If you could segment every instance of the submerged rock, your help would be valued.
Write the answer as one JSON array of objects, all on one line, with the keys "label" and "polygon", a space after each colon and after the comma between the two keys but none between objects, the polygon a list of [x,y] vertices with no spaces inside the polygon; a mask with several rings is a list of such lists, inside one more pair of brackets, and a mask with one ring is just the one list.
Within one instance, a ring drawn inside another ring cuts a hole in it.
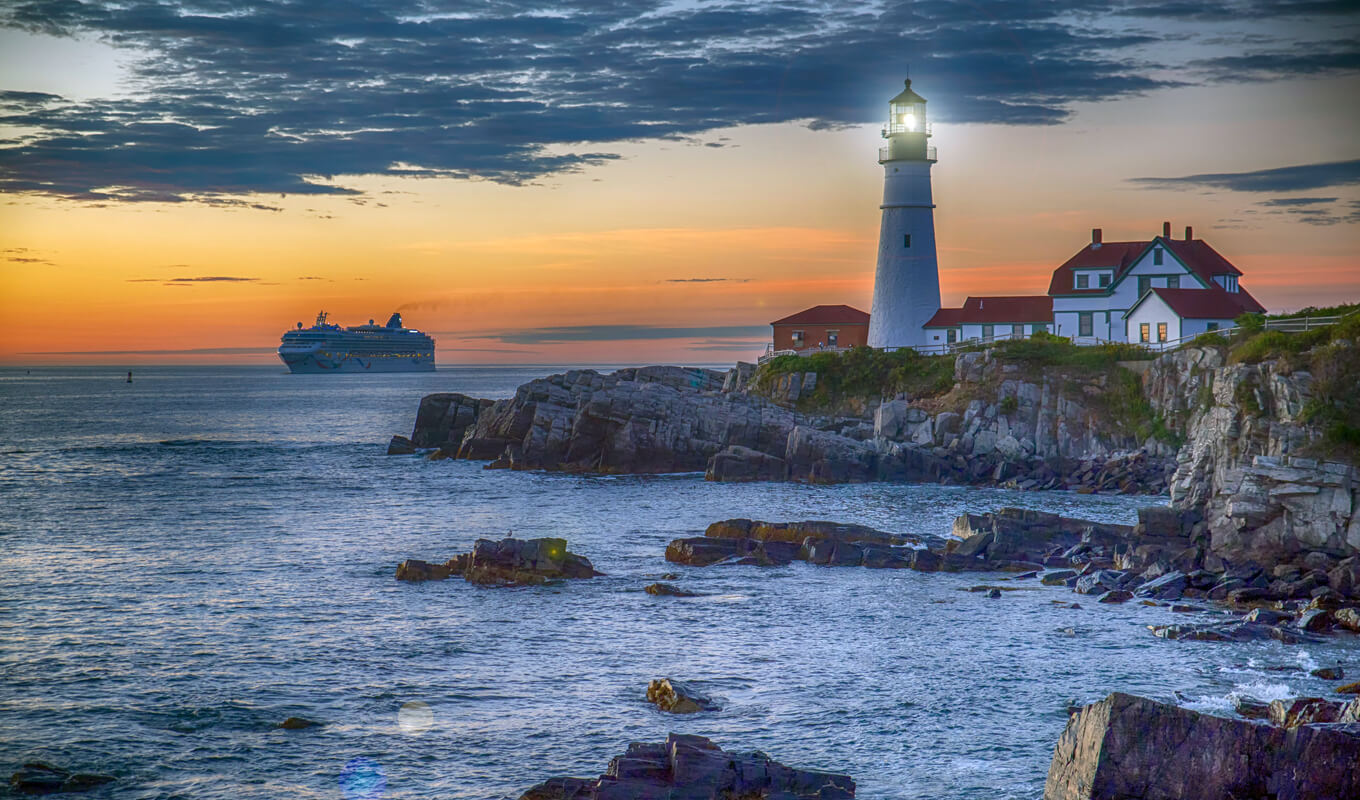
[{"label": "submerged rock", "polygon": [[1121,800],[1140,797],[1149,800],[1217,800],[1252,797],[1297,800],[1360,796],[1360,771],[1354,768],[1360,757],[1360,725],[1303,725],[1290,729],[1256,724],[1249,721],[1221,718],[1131,695],[1115,693],[1071,716],[1055,749],[1044,792],[1044,800]]},{"label": "submerged rock", "polygon": [[287,730],[301,730],[321,726],[321,723],[303,718],[297,717],[289,717],[275,727]]},{"label": "submerged rock", "polygon": [[681,589],[671,584],[659,582],[646,586],[644,590],[647,594],[657,596],[667,596],[687,598],[700,596],[696,593]]},{"label": "submerged rock", "polygon": [[605,774],[596,779],[562,777],[550,779],[524,792],[519,800],[681,800],[760,800],[764,798],[784,800],[844,800],[855,797],[855,783],[849,776],[787,767],[758,751],[743,754],[724,750],[704,737],[670,733],[664,743],[630,743],[627,751],[611,761]]},{"label": "submerged rock", "polygon": [[731,519],[710,524],[704,536],[676,539],[669,543],[665,555],[667,561],[692,566],[705,566],[721,563],[766,566],[785,565],[797,560],[824,566],[861,566],[873,568],[910,568],[932,571],[940,568],[942,562],[939,556],[914,546],[925,542],[940,547],[944,540],[937,537],[893,534],[860,525],[824,521],[768,522],[746,519]]},{"label": "submerged rock", "polygon": [[386,453],[388,455],[407,455],[415,453],[416,449],[411,440],[406,437],[398,435],[394,435],[390,441]]},{"label": "submerged rock", "polygon": [[657,706],[660,710],[671,713],[683,714],[696,713],[702,711],[715,711],[722,710],[713,701],[699,694],[685,684],[667,679],[659,679],[650,681],[646,694],[647,700]]},{"label": "submerged rock", "polygon": [[397,566],[396,579],[411,581],[442,580],[458,574],[468,582],[483,585],[528,585],[541,584],[552,580],[589,578],[602,574],[594,570],[589,559],[568,551],[566,539],[547,537],[527,540],[510,538],[499,541],[478,539],[471,553],[456,556],[445,564],[433,564],[411,558]]},{"label": "submerged rock", "polygon": [[19,770],[11,775],[9,783],[11,790],[21,794],[38,795],[87,791],[117,780],[113,776],[88,773],[77,773],[43,762],[34,761],[24,763]]}]

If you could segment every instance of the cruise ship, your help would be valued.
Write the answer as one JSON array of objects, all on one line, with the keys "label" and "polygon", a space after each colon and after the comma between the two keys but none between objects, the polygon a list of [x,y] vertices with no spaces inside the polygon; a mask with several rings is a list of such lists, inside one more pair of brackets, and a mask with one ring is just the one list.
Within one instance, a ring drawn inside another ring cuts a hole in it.
[{"label": "cruise ship", "polygon": [[312,327],[306,328],[298,321],[297,329],[285,332],[277,353],[292,373],[412,372],[435,370],[434,341],[429,335],[404,327],[400,313],[394,313],[384,326],[375,325],[372,319],[365,325],[346,327],[327,322],[327,312],[321,311]]}]

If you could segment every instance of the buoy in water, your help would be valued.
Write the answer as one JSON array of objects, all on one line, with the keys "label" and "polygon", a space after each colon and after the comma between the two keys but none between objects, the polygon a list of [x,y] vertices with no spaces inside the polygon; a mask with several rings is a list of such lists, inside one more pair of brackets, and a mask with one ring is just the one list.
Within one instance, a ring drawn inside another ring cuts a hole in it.
[{"label": "buoy in water", "polygon": [[126,383],[132,383],[133,381],[132,373],[130,370],[127,375]]}]

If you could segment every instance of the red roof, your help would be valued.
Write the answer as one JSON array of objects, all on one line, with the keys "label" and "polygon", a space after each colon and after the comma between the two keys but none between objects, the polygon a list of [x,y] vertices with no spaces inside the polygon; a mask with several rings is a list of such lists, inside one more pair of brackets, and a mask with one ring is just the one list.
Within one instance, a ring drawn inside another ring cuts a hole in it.
[{"label": "red roof", "polygon": [[1132,313],[1149,296],[1154,294],[1166,303],[1169,308],[1183,319],[1216,319],[1231,320],[1246,312],[1263,312],[1264,308],[1247,293],[1241,290],[1235,293],[1229,292],[1215,283],[1208,289],[1166,288],[1154,287],[1130,309],[1125,316]]},{"label": "red roof", "polygon": [[819,325],[836,324],[843,325],[868,324],[871,316],[867,313],[846,305],[818,305],[770,323],[772,325]]},{"label": "red roof", "polygon": [[1202,240],[1178,240],[1160,237],[1144,242],[1107,242],[1099,245],[1089,244],[1054,271],[1048,291],[1049,295],[1096,295],[1108,293],[1109,287],[1094,287],[1086,289],[1075,289],[1073,269],[1114,268],[1115,276],[1111,284],[1117,283],[1124,273],[1143,252],[1154,244],[1159,244],[1167,248],[1195,274],[1206,283],[1213,284],[1213,276],[1225,274],[1240,276],[1242,272]]},{"label": "red roof", "polygon": [[963,324],[1052,323],[1052,298],[1048,296],[1002,296],[998,297],[968,297],[960,309],[940,309],[923,327],[953,327]]}]

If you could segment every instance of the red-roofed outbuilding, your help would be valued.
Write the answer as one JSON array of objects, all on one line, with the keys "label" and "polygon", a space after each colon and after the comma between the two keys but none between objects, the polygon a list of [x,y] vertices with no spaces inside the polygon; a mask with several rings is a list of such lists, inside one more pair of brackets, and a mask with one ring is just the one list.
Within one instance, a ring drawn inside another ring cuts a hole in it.
[{"label": "red-roofed outbuilding", "polygon": [[846,305],[818,305],[772,322],[774,350],[801,350],[838,347],[842,348],[864,346],[867,341],[870,314]]}]

